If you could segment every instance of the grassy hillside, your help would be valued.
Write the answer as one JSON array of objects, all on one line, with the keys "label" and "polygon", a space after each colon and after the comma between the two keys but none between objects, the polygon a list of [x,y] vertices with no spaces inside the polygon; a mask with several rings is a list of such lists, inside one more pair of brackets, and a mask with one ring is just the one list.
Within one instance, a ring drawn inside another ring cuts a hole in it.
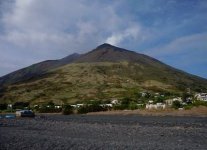
[{"label": "grassy hillside", "polygon": [[156,92],[166,92],[179,93],[183,91],[187,88],[191,88],[191,90],[201,89],[207,89],[207,84],[205,80],[202,81],[201,79],[184,73],[176,70],[164,67],[160,67],[158,72],[156,67],[150,66],[142,65],[138,63],[132,63],[124,61],[122,62],[108,62],[86,63],[75,63],[69,64],[59,68],[49,71],[48,73],[41,77],[34,78],[18,84],[10,85],[2,92],[1,102],[8,102],[25,101],[33,103],[38,103],[52,101],[59,104],[67,102],[71,102],[71,103],[79,101],[97,99],[102,100],[106,100],[114,98],[132,97],[136,97],[136,94],[141,91],[148,90]]}]

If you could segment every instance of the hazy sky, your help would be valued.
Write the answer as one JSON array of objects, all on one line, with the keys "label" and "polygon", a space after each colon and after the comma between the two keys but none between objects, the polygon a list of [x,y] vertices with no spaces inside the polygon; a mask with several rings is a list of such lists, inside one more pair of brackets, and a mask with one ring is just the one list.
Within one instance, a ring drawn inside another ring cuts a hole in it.
[{"label": "hazy sky", "polygon": [[75,52],[80,53],[86,52],[94,48],[103,43],[108,43],[131,50],[149,55],[158,59],[172,66],[183,70],[193,74],[207,78],[207,0],[0,0],[0,76],[1,76],[26,66],[48,59],[59,59]]}]

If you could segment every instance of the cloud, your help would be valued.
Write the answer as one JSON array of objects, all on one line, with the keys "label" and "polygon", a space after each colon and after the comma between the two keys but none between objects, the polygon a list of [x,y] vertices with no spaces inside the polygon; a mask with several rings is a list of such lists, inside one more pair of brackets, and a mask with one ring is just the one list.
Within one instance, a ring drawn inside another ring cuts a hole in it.
[{"label": "cloud", "polygon": [[114,33],[109,37],[106,39],[106,43],[112,44],[113,45],[117,45],[121,43],[125,40],[129,38],[132,38],[132,40],[136,39],[137,41],[140,31],[140,27],[138,26],[132,26],[128,27],[126,30],[122,31],[117,32],[119,33]]}]

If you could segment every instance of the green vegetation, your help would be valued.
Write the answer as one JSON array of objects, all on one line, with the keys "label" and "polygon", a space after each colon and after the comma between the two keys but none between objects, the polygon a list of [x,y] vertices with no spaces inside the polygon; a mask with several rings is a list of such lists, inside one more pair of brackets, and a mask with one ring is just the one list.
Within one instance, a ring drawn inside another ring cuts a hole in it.
[{"label": "green vegetation", "polygon": [[55,104],[51,101],[45,104],[43,104],[39,107],[35,108],[36,111],[40,113],[58,113],[62,112],[62,108],[55,108]]},{"label": "green vegetation", "polygon": [[15,102],[13,106],[13,109],[24,109],[29,107],[29,102]]},{"label": "green vegetation", "polygon": [[8,105],[7,103],[2,103],[4,104],[0,104],[0,110],[6,110]]},{"label": "green vegetation", "polygon": [[180,101],[173,101],[172,108],[176,109],[180,108],[184,107],[183,106]]},{"label": "green vegetation", "polygon": [[62,114],[64,115],[68,115],[73,114],[73,107],[70,105],[67,104],[63,106]]},{"label": "green vegetation", "polygon": [[194,107],[204,106],[207,107],[207,102],[203,101],[199,101],[198,100],[194,101],[194,102],[184,106],[185,109],[190,109]]},{"label": "green vegetation", "polygon": [[79,114],[83,114],[91,112],[92,112],[106,111],[108,109],[104,107],[99,105],[93,104],[90,105],[87,105],[81,106],[77,109],[77,113]]}]

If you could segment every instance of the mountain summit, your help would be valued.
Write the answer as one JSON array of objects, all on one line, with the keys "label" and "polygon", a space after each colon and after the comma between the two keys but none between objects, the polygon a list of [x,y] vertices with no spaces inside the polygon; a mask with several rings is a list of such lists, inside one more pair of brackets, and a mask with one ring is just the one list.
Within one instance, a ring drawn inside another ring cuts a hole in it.
[{"label": "mountain summit", "polygon": [[[32,101],[36,102],[41,100],[46,101],[50,99],[57,100],[61,100],[74,101],[88,99],[101,99],[118,98],[131,93],[130,91],[148,90],[153,91],[172,92],[177,93],[182,92],[189,88],[193,91],[200,90],[207,90],[207,80],[187,73],[172,67],[163,63],[158,60],[143,54],[138,53],[121,48],[105,43],[84,54],[73,54],[58,60],[50,60],[38,63],[16,71],[0,78],[0,98],[4,101],[12,101],[12,97],[16,100]],[[24,94],[17,94],[22,92]]]},{"label": "mountain summit", "polygon": [[120,62],[125,61],[129,62],[146,63],[155,63],[159,61],[155,59],[145,55],[137,53],[133,51],[131,51],[121,48],[105,43],[104,43],[93,50],[83,55],[74,62]]}]

